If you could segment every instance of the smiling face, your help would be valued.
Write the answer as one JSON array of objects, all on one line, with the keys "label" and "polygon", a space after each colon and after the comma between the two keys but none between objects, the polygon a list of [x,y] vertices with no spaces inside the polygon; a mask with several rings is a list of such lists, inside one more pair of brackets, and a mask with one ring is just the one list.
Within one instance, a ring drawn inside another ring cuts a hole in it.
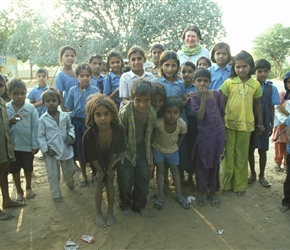
[{"label": "smiling face", "polygon": [[194,48],[199,41],[200,39],[195,31],[187,31],[185,34],[185,39],[184,39],[186,44],[188,48]]},{"label": "smiling face", "polygon": [[111,57],[109,60],[109,66],[114,73],[120,73],[122,65],[122,62],[120,58],[116,57]]},{"label": "smiling face", "polygon": [[145,113],[149,111],[151,103],[151,98],[150,94],[146,94],[148,95],[137,95],[132,99],[134,107],[139,113]]},{"label": "smiling face", "polygon": [[163,95],[159,94],[155,94],[152,101],[152,106],[155,108],[156,112],[159,112],[162,108],[164,104],[165,100],[165,97]]},{"label": "smiling face", "polygon": [[110,125],[113,118],[111,113],[106,107],[102,106],[99,106],[95,108],[94,115],[94,121],[97,125],[99,130],[102,130],[110,128]]},{"label": "smiling face", "polygon": [[62,64],[65,66],[72,66],[75,62],[75,58],[76,58],[75,54],[73,50],[66,50],[62,56],[61,59]]},{"label": "smiling face", "polygon": [[91,74],[86,70],[82,70],[77,77],[78,80],[80,85],[79,85],[81,89],[85,89],[89,87],[89,85],[91,78]]},{"label": "smiling face", "polygon": [[249,79],[250,66],[246,61],[242,60],[239,60],[235,61],[235,71],[237,75],[238,76],[239,76],[242,81],[245,82]]},{"label": "smiling face", "polygon": [[184,82],[185,86],[190,86],[193,82],[194,75],[194,71],[192,67],[184,65],[181,67],[180,74],[180,75],[182,79]]},{"label": "smiling face", "polygon": [[228,55],[229,57],[227,50],[224,48],[220,49],[219,49],[215,51],[214,56],[216,62],[219,67],[224,68],[226,66],[228,59]]},{"label": "smiling face", "polygon": [[163,75],[165,76],[168,81],[173,81],[175,80],[175,76],[178,70],[178,62],[177,64],[176,60],[170,59],[166,61],[160,66]]},{"label": "smiling face", "polygon": [[140,52],[135,52],[130,55],[129,62],[131,66],[134,73],[140,76],[143,74],[143,66],[145,62],[145,58],[143,56]]},{"label": "smiling face", "polygon": [[101,73],[100,72],[102,65],[102,60],[98,58],[94,58],[90,64],[91,70],[92,68],[93,75],[97,76]]},{"label": "smiling face", "polygon": [[262,84],[265,82],[268,77],[268,76],[270,72],[270,70],[266,68],[264,69],[257,69],[255,72],[256,77],[258,81]]}]

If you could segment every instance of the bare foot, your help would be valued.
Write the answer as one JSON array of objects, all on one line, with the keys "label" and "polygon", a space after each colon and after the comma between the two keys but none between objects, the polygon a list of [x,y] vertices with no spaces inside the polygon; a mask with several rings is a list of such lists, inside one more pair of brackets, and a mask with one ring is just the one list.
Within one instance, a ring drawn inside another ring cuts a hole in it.
[{"label": "bare foot", "polygon": [[23,193],[18,193],[17,195],[16,202],[23,202],[24,200]]},{"label": "bare foot", "polygon": [[130,217],[134,216],[134,211],[133,213],[132,209],[124,209],[126,210],[122,210],[122,212],[125,216],[129,216]]},{"label": "bare foot", "polygon": [[103,215],[101,214],[97,214],[96,219],[96,223],[97,227],[101,228],[105,228],[106,226],[106,224],[103,218]]},{"label": "bare foot", "polygon": [[27,199],[31,199],[35,198],[36,194],[31,190],[33,189],[29,189],[27,190],[26,191],[26,197]]},{"label": "bare foot", "polygon": [[5,204],[3,204],[3,208],[17,207],[21,207],[26,206],[26,203],[23,203],[15,202],[11,200],[7,203]]},{"label": "bare foot", "polygon": [[107,226],[112,226],[116,221],[116,219],[113,213],[114,212],[108,212],[107,215]]},{"label": "bare foot", "polygon": [[0,220],[8,220],[14,218],[14,216],[5,212],[1,210],[0,211]]},{"label": "bare foot", "polygon": [[55,203],[59,203],[63,202],[63,201],[62,197],[57,197],[59,198],[53,198],[53,200]]},{"label": "bare foot", "polygon": [[139,212],[142,217],[147,217],[149,215],[149,211],[145,208],[144,208],[139,211]]}]

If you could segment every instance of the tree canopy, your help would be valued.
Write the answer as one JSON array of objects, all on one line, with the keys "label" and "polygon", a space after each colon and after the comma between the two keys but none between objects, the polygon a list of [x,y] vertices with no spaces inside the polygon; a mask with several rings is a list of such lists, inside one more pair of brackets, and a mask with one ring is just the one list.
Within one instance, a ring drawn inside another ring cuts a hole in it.
[{"label": "tree canopy", "polygon": [[[216,41],[225,35],[225,30],[222,24],[222,14],[219,6],[211,0],[178,0],[165,0],[161,1],[149,0],[140,1],[136,0],[66,0],[52,1],[54,5],[53,15],[27,7],[27,1],[18,0],[11,3],[10,9],[4,10],[11,15],[19,18],[5,29],[0,29],[0,42],[6,40],[2,45],[7,51],[14,52],[21,61],[29,60],[31,64],[36,64],[42,66],[50,66],[57,65],[58,59],[58,51],[61,46],[69,44],[77,50],[77,61],[87,61],[89,55],[94,53],[105,54],[113,48],[118,49],[125,57],[129,48],[134,45],[139,45],[147,51],[154,42],[162,43],[167,49],[178,50],[182,43],[180,39],[183,30],[188,24],[195,23],[201,30],[203,38],[202,44],[210,50]],[[21,16],[17,13],[21,6]]]}]

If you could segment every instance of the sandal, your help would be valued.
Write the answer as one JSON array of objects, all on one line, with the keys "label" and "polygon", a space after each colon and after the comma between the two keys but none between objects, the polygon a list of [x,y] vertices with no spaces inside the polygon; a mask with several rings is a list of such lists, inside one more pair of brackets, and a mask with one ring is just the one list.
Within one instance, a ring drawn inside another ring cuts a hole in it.
[{"label": "sandal", "polygon": [[278,164],[273,167],[274,171],[279,172],[283,171],[283,167],[282,169],[281,166]]},{"label": "sandal", "polygon": [[256,174],[251,174],[249,178],[248,179],[248,184],[253,184],[256,180]]},{"label": "sandal", "polygon": [[237,194],[239,196],[244,196],[245,195],[245,191],[238,191]]},{"label": "sandal", "polygon": [[279,206],[279,210],[282,212],[285,212],[289,210],[290,208],[289,206],[283,205],[280,207]]},{"label": "sandal", "polygon": [[262,186],[266,187],[270,187],[272,184],[268,182],[265,178],[266,177],[264,177],[259,180],[259,181]]},{"label": "sandal", "polygon": [[178,199],[178,203],[179,202],[181,207],[184,209],[189,209],[190,208],[190,204],[189,203],[186,199],[182,198],[183,199]]},{"label": "sandal", "polygon": [[214,207],[219,208],[220,206],[220,199],[215,195],[211,195],[210,198],[210,205]]},{"label": "sandal", "polygon": [[200,207],[204,207],[207,206],[207,195],[205,194],[203,194],[198,198],[197,203]]}]

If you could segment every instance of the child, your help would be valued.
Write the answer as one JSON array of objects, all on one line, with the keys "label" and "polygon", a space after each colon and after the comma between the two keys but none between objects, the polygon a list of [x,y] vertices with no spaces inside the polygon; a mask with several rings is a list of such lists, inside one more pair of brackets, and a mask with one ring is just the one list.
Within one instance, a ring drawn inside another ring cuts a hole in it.
[{"label": "child", "polygon": [[4,90],[2,91],[4,91],[2,95],[1,96],[1,97],[6,103],[11,101],[11,100],[7,92],[7,85],[9,81],[8,77],[4,74],[3,74],[1,78],[2,79],[3,79],[4,86]]},{"label": "child", "polygon": [[120,78],[123,73],[122,70],[123,66],[124,68],[124,63],[121,55],[117,50],[113,50],[111,51],[110,51],[107,57],[108,65],[108,72],[111,68],[111,71],[108,76],[105,77],[103,81],[104,89],[103,93],[110,96],[110,97],[115,103],[118,109],[119,109],[121,101],[123,101],[119,97],[119,90]]},{"label": "child", "polygon": [[145,67],[145,71],[150,72],[154,75],[155,78],[160,77],[159,61],[160,59],[161,54],[165,51],[165,49],[163,45],[158,43],[156,43],[152,45],[150,50],[152,59],[153,59],[153,64],[154,65]]},{"label": "child", "polygon": [[[286,109],[285,106],[286,102],[290,99],[290,72],[287,72],[284,77],[283,81],[284,83],[284,87],[285,91],[280,92],[279,95],[280,101],[280,105],[276,105],[275,116],[275,122],[274,126],[273,137],[271,138],[275,138],[278,137],[278,138],[274,143],[274,158],[275,164],[274,168],[277,172],[282,170],[281,165],[283,163],[285,171],[287,167],[286,162],[287,155],[286,148],[287,141],[286,139],[286,135],[285,131],[283,134],[283,132],[286,127],[286,125],[281,123],[277,117],[279,113],[288,117],[290,114]],[[280,135],[279,137],[277,136]]]},{"label": "child", "polygon": [[156,112],[151,105],[152,91],[152,83],[144,78],[140,78],[133,82],[130,88],[130,92],[132,100],[120,110],[119,116],[121,123],[125,129],[125,134],[127,145],[127,151],[123,165],[117,168],[117,177],[120,193],[120,207],[124,215],[129,216],[134,216],[133,210],[139,212],[141,216],[147,216],[148,212],[146,209],[147,201],[147,197],[149,190],[150,173],[149,168],[151,145],[151,136],[156,120]]},{"label": "child", "polygon": [[201,57],[197,60],[196,65],[198,68],[201,67],[207,68],[211,67],[211,62],[207,57],[203,56]]},{"label": "child", "polygon": [[8,103],[6,105],[8,117],[11,119],[13,117],[17,114],[19,120],[15,119],[16,123],[12,126],[10,130],[12,139],[14,143],[14,150],[16,161],[10,163],[10,173],[12,173],[15,184],[17,191],[17,201],[22,201],[25,199],[23,197],[24,193],[21,187],[20,176],[20,171],[23,167],[26,183],[26,198],[29,199],[33,198],[37,195],[32,191],[31,184],[31,177],[33,170],[33,164],[34,154],[38,153],[39,147],[37,139],[37,134],[39,122],[38,114],[36,110],[32,104],[25,102],[27,91],[26,85],[22,80],[18,79],[13,79],[8,86],[8,94],[12,100]]},{"label": "child", "polygon": [[42,93],[50,87],[47,84],[48,76],[48,72],[46,69],[42,68],[41,68],[37,70],[36,75],[37,83],[38,81],[38,86],[34,87],[30,93],[29,93],[27,98],[29,99],[31,104],[35,107],[40,117],[46,112],[46,109],[42,102],[41,97]]},{"label": "child", "polygon": [[224,189],[225,191],[233,189],[233,191],[237,193],[238,197],[244,195],[247,187],[248,171],[248,158],[249,142],[251,133],[254,129],[254,115],[253,108],[257,119],[257,125],[258,129],[257,134],[262,134],[265,130],[262,119],[261,106],[260,98],[262,94],[262,90],[258,81],[254,80],[251,76],[254,72],[255,67],[253,59],[251,55],[245,51],[242,51],[235,56],[231,72],[231,77],[222,84],[221,89],[225,105],[226,113],[225,120],[227,142],[225,147],[226,167],[226,177]]},{"label": "child", "polygon": [[76,53],[75,49],[70,46],[65,46],[60,48],[59,57],[59,62],[61,69],[61,71],[57,74],[55,88],[59,91],[61,98],[61,102],[60,106],[62,111],[67,111],[67,109],[65,105],[70,88],[77,85],[78,83],[75,73],[73,69],[73,64],[75,63]]},{"label": "child", "polygon": [[103,93],[104,87],[103,80],[107,76],[101,73],[100,73],[102,68],[103,62],[102,56],[97,54],[90,56],[89,60],[89,64],[92,70],[93,75],[92,76],[90,83],[91,85],[96,87],[99,89],[100,93]]},{"label": "child", "polygon": [[61,100],[60,94],[54,89],[47,89],[41,96],[43,104],[47,110],[39,120],[38,141],[42,152],[44,156],[45,165],[50,186],[50,190],[53,201],[57,203],[63,202],[63,201],[59,184],[60,182],[60,165],[62,169],[63,178],[67,186],[70,190],[74,190],[74,181],[73,177],[75,170],[74,171],[73,151],[72,144],[73,146],[75,135],[74,128],[67,113],[58,110]]},{"label": "child", "polygon": [[164,110],[164,104],[166,101],[166,95],[167,95],[165,87],[160,83],[157,82],[153,84],[153,94],[152,105],[155,109],[157,113],[157,116],[158,118],[163,116]]},{"label": "child", "polygon": [[173,178],[176,189],[177,200],[180,204],[182,208],[187,209],[190,207],[188,203],[181,193],[181,187],[179,174],[178,170],[179,160],[179,154],[178,150],[185,135],[187,131],[186,123],[179,117],[181,113],[183,108],[183,104],[181,99],[176,97],[171,96],[167,98],[164,109],[164,117],[158,118],[155,126],[156,130],[155,136],[152,143],[154,160],[156,164],[157,168],[157,176],[158,196],[155,202],[154,207],[161,209],[164,203],[163,181],[164,169],[164,160],[166,160],[169,165]]},{"label": "child", "polygon": [[123,74],[120,79],[119,95],[122,100],[120,107],[129,103],[130,99],[130,87],[133,81],[138,79],[139,78],[143,78],[149,80],[153,80],[154,78],[153,74],[148,72],[144,71],[143,66],[146,61],[146,57],[143,48],[142,48],[138,46],[134,46],[129,49],[128,54],[128,59],[131,66],[131,71],[128,72]]},{"label": "child", "polygon": [[[2,193],[2,203],[3,201],[2,208],[17,207],[23,206],[27,204],[24,204],[15,202],[10,199],[8,187],[8,181],[9,163],[15,159],[13,148],[13,144],[11,139],[9,125],[15,124],[17,121],[15,118],[19,116],[14,117],[9,120],[7,116],[5,101],[0,97],[0,143],[1,147],[0,154],[0,185]],[[5,84],[6,80],[4,76],[0,73],[0,95],[1,97],[5,90]],[[0,209],[0,220],[8,220],[14,217],[12,214],[7,213]]]},{"label": "child", "polygon": [[266,165],[267,157],[267,152],[269,148],[269,136],[271,136],[274,122],[274,105],[279,105],[280,103],[278,91],[271,81],[266,81],[271,69],[271,65],[266,59],[261,59],[255,62],[255,73],[257,80],[260,84],[262,89],[262,93],[261,102],[263,123],[265,130],[264,134],[257,136],[254,130],[251,134],[249,150],[249,163],[251,171],[251,175],[248,179],[248,184],[251,184],[256,181],[255,163],[255,159],[254,154],[255,148],[258,148],[259,158],[259,168],[260,166],[259,180],[260,184],[265,187],[269,187],[272,185],[265,178],[264,174]]},{"label": "child", "polygon": [[[180,66],[178,57],[176,53],[172,51],[164,51],[161,55],[159,64],[162,77],[155,79],[156,82],[160,82],[165,88],[167,93],[167,97],[171,96],[175,96],[183,100],[184,106],[187,104],[187,97],[184,84],[182,80],[178,76],[179,66]],[[185,139],[179,147],[180,159],[180,169],[179,167],[181,181],[184,181],[184,170],[188,170],[189,166],[189,162],[187,152],[187,143]],[[181,114],[181,118],[187,123],[187,119],[184,109]]]},{"label": "child", "polygon": [[198,91],[194,83],[194,73],[196,69],[196,67],[192,62],[188,61],[187,61],[181,65],[180,75],[184,83],[187,96],[187,103],[185,107],[186,114],[188,122],[188,131],[185,137],[186,143],[187,141],[188,157],[190,162],[189,167],[187,171],[188,173],[188,177],[187,181],[189,185],[192,189],[193,187],[193,173],[195,172],[195,168],[194,163],[190,160],[192,155],[192,150],[197,133],[197,121],[196,116],[193,115],[189,101],[191,96]]},{"label": "child", "polygon": [[209,68],[209,69],[211,73],[211,83],[209,87],[209,89],[213,89],[218,90],[221,86],[225,80],[227,80],[230,76],[231,70],[231,66],[228,65],[231,59],[231,54],[230,47],[227,43],[221,42],[216,44],[212,50],[211,55],[211,61],[215,64]]},{"label": "child", "polygon": [[210,194],[209,198],[211,206],[218,207],[220,206],[220,200],[215,194],[219,189],[218,173],[220,158],[224,150],[225,140],[225,130],[223,120],[225,114],[224,109],[224,105],[221,94],[217,90],[210,91],[208,88],[211,81],[211,75],[209,70],[205,68],[198,68],[195,73],[194,77],[194,81],[198,91],[198,93],[191,96],[191,106],[193,114],[197,117],[197,131],[198,129],[196,140],[193,149],[193,160],[195,161],[196,171],[196,179],[197,189],[201,194],[197,201],[197,204],[202,207],[207,206],[207,191],[209,188]]},{"label": "child", "polygon": [[[86,106],[86,111],[87,115],[86,120],[86,124],[88,128],[84,134],[83,140],[84,158],[84,162],[92,162],[92,163],[96,171],[95,181],[96,179],[95,200],[97,212],[97,217],[96,222],[97,226],[101,228],[115,224],[115,219],[113,211],[114,195],[114,188],[115,164],[120,160],[121,160],[126,150],[124,128],[119,124],[118,111],[113,101],[108,96],[97,94],[92,97],[88,102]],[[106,223],[103,217],[102,208],[103,190],[106,187],[108,206]]]},{"label": "child", "polygon": [[86,165],[83,160],[82,139],[84,133],[86,129],[85,120],[86,116],[85,111],[85,107],[87,99],[90,95],[98,92],[98,88],[89,84],[92,76],[92,70],[90,66],[86,63],[80,63],[76,68],[76,75],[79,82],[77,86],[75,86],[70,89],[66,103],[67,108],[68,106],[68,111],[72,111],[71,118],[72,116],[72,123],[75,129],[75,133],[74,154],[74,159],[79,161],[82,173],[83,179],[77,184],[81,187],[86,186],[87,182]]}]

